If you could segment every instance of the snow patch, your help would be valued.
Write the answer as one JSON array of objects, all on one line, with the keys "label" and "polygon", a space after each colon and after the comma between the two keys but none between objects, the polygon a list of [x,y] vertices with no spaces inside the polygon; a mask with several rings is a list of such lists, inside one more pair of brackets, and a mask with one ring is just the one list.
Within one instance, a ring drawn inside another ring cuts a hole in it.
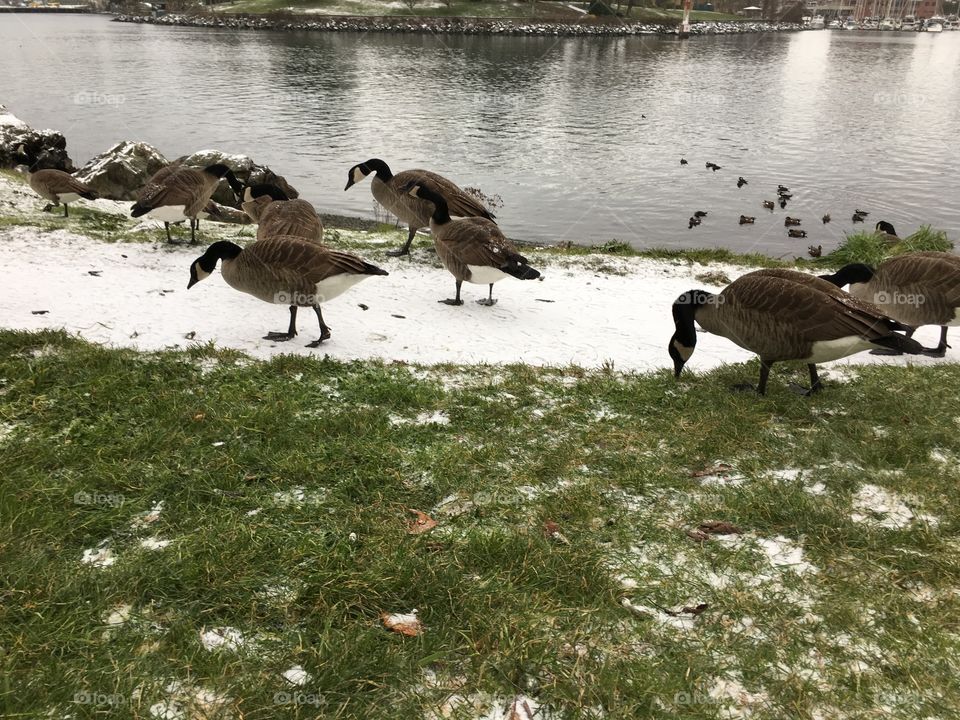
[{"label": "snow patch", "polygon": [[907,504],[905,499],[886,489],[872,484],[865,484],[857,491],[852,500],[853,511],[849,517],[855,522],[869,524],[888,529],[902,529],[908,526],[915,520],[921,521],[931,526],[938,526],[938,519],[932,516],[921,514],[915,514]]},{"label": "snow patch", "polygon": [[91,549],[85,549],[82,555],[81,562],[97,568],[103,568],[111,566],[115,564],[117,559],[112,550],[106,547]]},{"label": "snow patch", "polygon": [[140,545],[143,548],[149,550],[156,550],[163,549],[170,545],[172,541],[153,537],[141,540]]},{"label": "snow patch", "polygon": [[205,649],[210,651],[220,649],[224,649],[232,651],[238,650],[246,644],[247,640],[241,632],[235,628],[229,627],[218,627],[207,630],[201,631],[200,636],[201,643]]},{"label": "snow patch", "polygon": [[282,673],[282,677],[291,685],[296,686],[304,686],[312,677],[309,673],[305,671],[301,665],[296,665]]}]

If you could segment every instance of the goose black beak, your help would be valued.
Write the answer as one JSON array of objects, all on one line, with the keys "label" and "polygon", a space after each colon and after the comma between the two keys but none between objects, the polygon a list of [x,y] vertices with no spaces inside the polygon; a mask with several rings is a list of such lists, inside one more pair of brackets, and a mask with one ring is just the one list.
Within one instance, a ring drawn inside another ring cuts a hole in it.
[{"label": "goose black beak", "polygon": [[344,189],[344,191],[348,190],[353,184],[355,184],[353,179],[349,178]]},{"label": "goose black beak", "polygon": [[193,286],[199,281],[197,279],[191,278],[189,282],[188,283],[187,287],[188,291]]}]

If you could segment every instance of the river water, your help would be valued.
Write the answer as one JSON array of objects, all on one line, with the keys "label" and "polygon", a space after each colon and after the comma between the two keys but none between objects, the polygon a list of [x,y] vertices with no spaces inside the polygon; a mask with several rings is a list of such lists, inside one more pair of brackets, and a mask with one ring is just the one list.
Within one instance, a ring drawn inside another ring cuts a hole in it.
[{"label": "river water", "polygon": [[[960,33],[878,33],[830,31],[693,38],[685,42],[664,38],[563,38],[249,32],[112,23],[106,16],[0,15],[0,102],[31,125],[62,130],[77,165],[123,138],[153,143],[170,159],[208,146],[248,155],[282,173],[323,212],[373,217],[368,183],[344,192],[347,167],[371,157],[384,158],[395,170],[421,166],[503,198],[499,222],[509,236],[535,241],[589,243],[618,239],[639,247],[718,247],[780,255],[804,254],[811,241],[829,251],[851,228],[854,208],[871,211],[868,221],[887,220],[904,236],[925,223],[960,236]],[[778,183],[795,192],[786,210],[764,211],[761,201],[775,198]],[[802,218],[807,240],[789,239],[782,221],[787,214]],[[709,211],[702,225],[688,230],[687,220],[694,210]],[[739,226],[740,214],[756,216],[756,225]],[[723,166],[717,173],[704,168],[707,160]],[[829,211],[834,222],[822,226],[820,216]]]}]

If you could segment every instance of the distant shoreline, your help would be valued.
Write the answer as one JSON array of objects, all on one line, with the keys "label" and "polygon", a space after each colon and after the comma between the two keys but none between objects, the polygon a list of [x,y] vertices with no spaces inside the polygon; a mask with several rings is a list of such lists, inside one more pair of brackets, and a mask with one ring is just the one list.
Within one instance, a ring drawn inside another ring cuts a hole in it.
[{"label": "distant shoreline", "polygon": [[[252,30],[350,32],[416,33],[434,33],[476,35],[546,36],[617,36],[654,35],[673,36],[677,34],[678,24],[631,23],[597,20],[575,23],[544,21],[514,18],[375,16],[315,16],[277,18],[260,15],[191,15],[169,14],[157,17],[133,15],[117,15],[113,20],[119,22],[176,26]],[[794,23],[728,22],[702,22],[691,25],[691,35],[735,34],[800,31],[803,27]]]}]

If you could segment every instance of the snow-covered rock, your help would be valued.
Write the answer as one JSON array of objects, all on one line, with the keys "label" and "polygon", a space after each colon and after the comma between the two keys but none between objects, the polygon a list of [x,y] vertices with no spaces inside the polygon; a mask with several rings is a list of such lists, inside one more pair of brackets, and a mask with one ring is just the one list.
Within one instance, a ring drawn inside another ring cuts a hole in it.
[{"label": "snow-covered rock", "polygon": [[5,106],[0,105],[0,167],[13,167],[24,162],[19,156],[18,149],[21,145],[31,165],[39,160],[41,167],[61,169],[71,172],[75,169],[66,151],[66,140],[62,134],[53,130],[37,130],[31,127],[11,113]]},{"label": "snow-covered rock", "polygon": [[154,147],[145,143],[132,141],[122,141],[89,161],[76,173],[76,177],[81,181],[93,187],[101,198],[120,200],[135,200],[139,191],[153,174],[168,164],[166,158]]}]

